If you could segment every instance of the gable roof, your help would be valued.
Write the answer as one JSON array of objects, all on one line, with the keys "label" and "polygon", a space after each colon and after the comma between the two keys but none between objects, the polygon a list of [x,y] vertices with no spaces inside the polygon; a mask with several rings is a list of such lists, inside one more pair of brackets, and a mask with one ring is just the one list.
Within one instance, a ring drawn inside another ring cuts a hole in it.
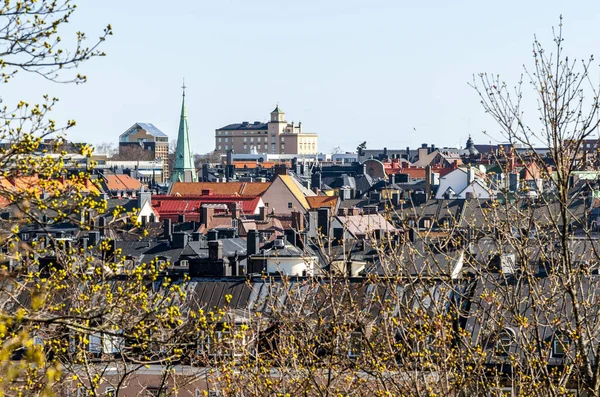
[{"label": "gable roof", "polygon": [[310,206],[305,195],[294,181],[291,176],[287,175],[276,175],[284,184],[296,199],[303,207],[304,209],[309,210]]},{"label": "gable roof", "polygon": [[149,134],[156,137],[168,137],[168,136],[155,126],[151,123],[137,122],[123,133],[119,136],[121,137],[125,136],[132,132],[132,131],[137,129],[139,128],[143,129]]}]

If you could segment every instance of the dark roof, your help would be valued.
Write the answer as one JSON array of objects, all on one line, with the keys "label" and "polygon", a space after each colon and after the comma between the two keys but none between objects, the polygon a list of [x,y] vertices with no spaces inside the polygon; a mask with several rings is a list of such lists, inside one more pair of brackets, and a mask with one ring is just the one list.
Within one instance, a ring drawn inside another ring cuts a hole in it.
[{"label": "dark roof", "polygon": [[363,192],[363,193],[369,190],[373,183],[373,180],[371,176],[367,174],[362,174],[364,175],[359,175],[355,177],[355,181],[356,189],[359,192]]},{"label": "dark roof", "polygon": [[268,127],[267,123],[257,122],[251,123],[244,122],[240,123],[230,124],[220,128],[216,131],[223,130],[266,130]]}]

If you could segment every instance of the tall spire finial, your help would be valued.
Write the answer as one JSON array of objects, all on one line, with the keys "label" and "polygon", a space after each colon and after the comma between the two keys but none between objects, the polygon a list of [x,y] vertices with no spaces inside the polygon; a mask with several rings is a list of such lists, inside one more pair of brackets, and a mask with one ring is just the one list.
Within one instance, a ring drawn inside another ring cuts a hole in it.
[{"label": "tall spire finial", "polygon": [[185,96],[185,89],[187,88],[185,84],[185,77],[183,77],[183,84],[181,88],[182,88],[183,92],[183,96]]}]

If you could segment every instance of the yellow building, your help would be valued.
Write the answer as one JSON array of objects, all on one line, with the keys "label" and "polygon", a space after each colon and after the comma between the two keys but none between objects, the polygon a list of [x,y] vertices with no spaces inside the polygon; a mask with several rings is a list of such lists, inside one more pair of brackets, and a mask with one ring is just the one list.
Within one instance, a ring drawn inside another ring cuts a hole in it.
[{"label": "yellow building", "polygon": [[253,123],[245,122],[227,125],[215,131],[215,151],[224,153],[231,149],[236,153],[249,153],[286,154],[318,154],[318,134],[303,131],[301,122],[297,124],[289,123],[285,120],[285,113],[277,106],[271,113],[269,123],[262,123],[257,121]]}]

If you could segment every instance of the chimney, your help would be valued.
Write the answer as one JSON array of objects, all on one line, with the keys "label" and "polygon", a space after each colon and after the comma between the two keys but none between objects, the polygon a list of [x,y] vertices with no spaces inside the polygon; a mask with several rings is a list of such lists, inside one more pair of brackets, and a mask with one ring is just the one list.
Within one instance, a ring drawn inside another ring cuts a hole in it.
[{"label": "chimney", "polygon": [[248,231],[247,240],[247,256],[250,256],[259,253],[259,233],[257,230],[253,229]]},{"label": "chimney", "polygon": [[233,219],[239,219],[240,217],[240,210],[238,206],[238,203],[234,202],[229,205],[229,206],[231,213],[232,220]]},{"label": "chimney", "polygon": [[218,231],[215,229],[209,229],[207,233],[207,240],[210,241],[214,241],[218,240]]},{"label": "chimney", "polygon": [[322,184],[322,177],[321,172],[315,172],[311,177],[311,185],[313,188],[320,189]]},{"label": "chimney", "polygon": [[428,201],[431,196],[432,188],[433,176],[432,167],[429,165],[425,167],[425,191],[426,201],[427,199]]},{"label": "chimney", "polygon": [[202,163],[202,181],[204,182],[208,182],[209,176],[209,165],[208,163],[204,163],[203,165]]},{"label": "chimney", "polygon": [[213,240],[215,241],[208,241],[209,260],[214,262],[215,261],[222,260],[223,258],[223,253],[222,242],[218,240]]},{"label": "chimney", "polygon": [[177,233],[173,233],[173,238],[172,247],[175,248],[185,248],[188,242],[189,237],[187,233],[183,232],[175,232]]},{"label": "chimney", "polygon": [[194,241],[200,241],[201,239],[202,234],[200,232],[194,231],[191,236],[191,240]]},{"label": "chimney", "polygon": [[201,206],[200,215],[200,221],[201,225],[203,225],[207,228],[209,227],[212,222],[214,215],[214,208],[210,207],[206,205]]},{"label": "chimney", "polygon": [[88,233],[89,245],[92,246],[96,246],[100,240],[100,235],[98,231],[91,231]]},{"label": "chimney", "polygon": [[286,164],[276,164],[273,168],[274,175],[287,175],[287,168]]},{"label": "chimney", "polygon": [[106,221],[105,217],[101,216],[100,216],[98,220],[98,224],[100,236],[105,236]]},{"label": "chimney", "polygon": [[259,208],[259,221],[266,221],[267,219],[267,208],[263,206]]},{"label": "chimney", "polygon": [[416,240],[416,233],[415,229],[411,227],[411,228],[408,229],[408,237],[410,242],[414,243]]},{"label": "chimney", "polygon": [[393,193],[392,196],[392,204],[394,207],[398,207],[400,204],[400,194],[398,193]]},{"label": "chimney", "polygon": [[297,238],[295,230],[291,229],[285,229],[284,232],[286,239],[289,243],[295,246],[297,241]]},{"label": "chimney", "polygon": [[322,208],[318,208],[317,222],[317,227],[320,231],[321,235],[327,237],[329,236],[330,222],[330,208],[326,207]]},{"label": "chimney", "polygon": [[470,184],[475,180],[475,170],[473,166],[469,166],[467,170],[467,183]]},{"label": "chimney", "polygon": [[166,239],[170,241],[172,237],[172,232],[171,219],[164,219],[163,222],[163,237]]},{"label": "chimney", "polygon": [[298,211],[295,211],[291,213],[292,219],[292,228],[297,231],[300,231],[304,230],[304,217],[302,213]]}]

